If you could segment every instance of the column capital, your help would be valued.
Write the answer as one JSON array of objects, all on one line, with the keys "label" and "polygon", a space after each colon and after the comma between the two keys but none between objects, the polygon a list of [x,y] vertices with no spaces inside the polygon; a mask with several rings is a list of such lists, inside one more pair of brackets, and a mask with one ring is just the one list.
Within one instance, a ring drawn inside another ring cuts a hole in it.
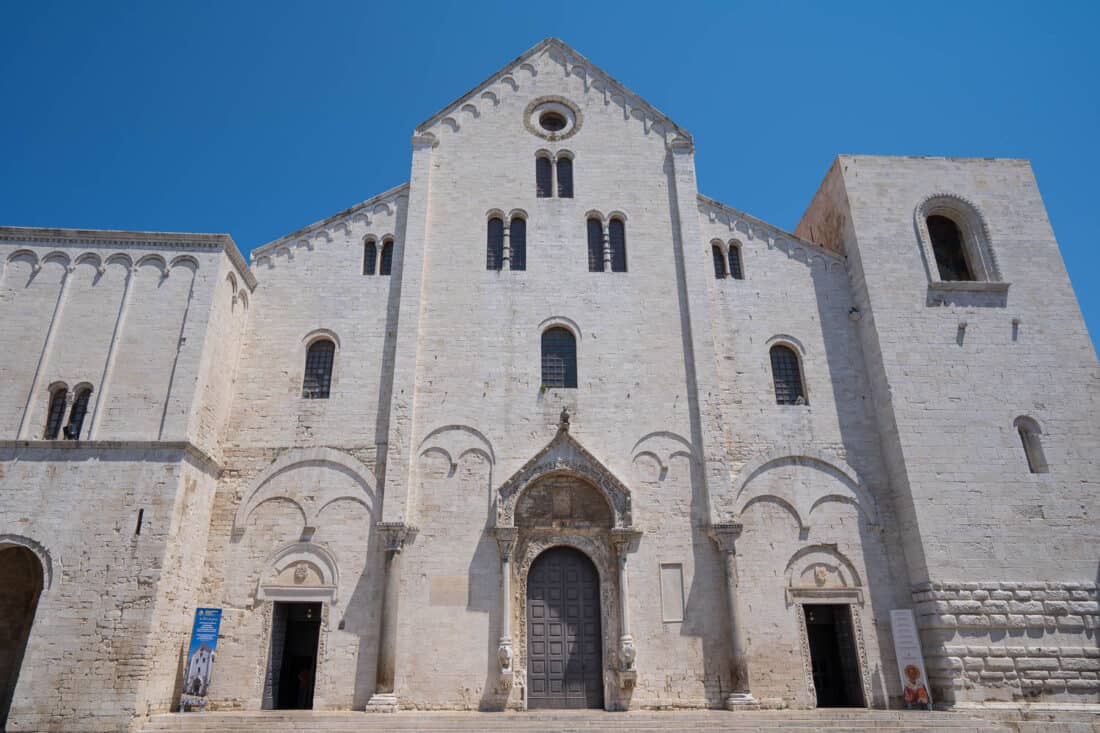
[{"label": "column capital", "polygon": [[502,562],[509,560],[517,539],[518,531],[516,527],[499,526],[490,528],[489,532],[496,540]]},{"label": "column capital", "polygon": [[436,147],[438,144],[438,139],[433,133],[425,133],[423,134],[413,135],[411,138],[411,143],[414,150],[421,149],[430,149]]},{"label": "column capital", "polygon": [[704,532],[712,539],[721,553],[736,554],[735,545],[736,541],[740,536],[743,529],[743,524],[738,522],[725,522],[712,524],[704,528]]},{"label": "column capital", "polygon": [[613,528],[610,533],[611,535],[611,540],[620,556],[623,557],[628,553],[636,551],[643,532],[630,528]]},{"label": "column capital", "polygon": [[401,552],[406,542],[412,540],[418,532],[417,528],[405,524],[401,522],[377,522],[376,529],[380,532],[384,545],[384,549],[388,552],[393,552],[397,553]]}]

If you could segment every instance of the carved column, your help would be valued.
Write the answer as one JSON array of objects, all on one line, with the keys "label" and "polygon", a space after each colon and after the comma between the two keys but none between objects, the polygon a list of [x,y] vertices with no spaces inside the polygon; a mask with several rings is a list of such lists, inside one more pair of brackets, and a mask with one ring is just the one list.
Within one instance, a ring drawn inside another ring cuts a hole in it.
[{"label": "carved column", "polygon": [[729,710],[758,705],[757,700],[751,695],[750,690],[747,660],[747,643],[739,600],[738,577],[735,543],[742,530],[741,523],[723,523],[711,525],[707,532],[723,556],[725,570],[731,644],[730,648],[732,692],[725,701]]},{"label": "carved column", "polygon": [[509,269],[509,265],[511,257],[510,234],[510,217],[503,225],[503,235],[502,254],[501,271]]},{"label": "carved column", "polygon": [[607,222],[601,222],[602,251],[604,267],[605,272],[611,272],[612,255]]},{"label": "carved column", "polygon": [[636,548],[641,532],[633,529],[612,529],[612,541],[616,548],[620,604],[619,605],[620,628],[619,661],[619,678],[621,688],[633,688],[637,677],[636,663],[636,649],[631,631],[629,608],[629,595],[627,565],[627,558]]},{"label": "carved column", "polygon": [[395,674],[397,615],[398,611],[400,554],[405,542],[415,536],[416,530],[402,523],[388,522],[378,522],[376,527],[381,536],[385,555],[384,560],[382,604],[376,678],[376,688],[366,707],[367,712],[396,712],[398,705],[394,686]]},{"label": "carved column", "polygon": [[497,527],[492,530],[497,542],[501,565],[501,630],[498,649],[498,661],[500,669],[500,692],[507,692],[512,688],[514,681],[514,673],[511,623],[512,619],[511,596],[511,557],[519,530],[513,527]]}]

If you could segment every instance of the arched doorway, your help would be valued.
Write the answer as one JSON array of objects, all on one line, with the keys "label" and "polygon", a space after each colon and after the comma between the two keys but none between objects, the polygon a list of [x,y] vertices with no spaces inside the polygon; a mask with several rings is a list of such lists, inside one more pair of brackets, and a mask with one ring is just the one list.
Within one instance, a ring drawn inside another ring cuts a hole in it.
[{"label": "arched doorway", "polygon": [[5,727],[30,631],[34,618],[38,600],[43,588],[43,572],[40,560],[34,553],[23,547],[0,547],[0,730]]},{"label": "arched doorway", "polygon": [[527,650],[528,708],[604,708],[601,618],[599,576],[591,560],[579,550],[558,546],[544,552],[531,564],[527,584],[527,612],[528,646]]}]

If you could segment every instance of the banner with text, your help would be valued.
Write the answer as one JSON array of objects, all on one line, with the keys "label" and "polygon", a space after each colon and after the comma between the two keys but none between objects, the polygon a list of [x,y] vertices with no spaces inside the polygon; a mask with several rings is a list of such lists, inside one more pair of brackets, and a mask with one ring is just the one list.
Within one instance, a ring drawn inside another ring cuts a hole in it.
[{"label": "banner with text", "polygon": [[900,677],[902,682],[903,700],[907,709],[915,707],[925,707],[932,710],[932,700],[921,649],[921,644],[913,612],[910,608],[890,611],[891,626]]},{"label": "banner with text", "polygon": [[218,608],[198,608],[196,610],[185,670],[183,691],[180,702],[180,710],[196,707],[201,709],[205,707],[207,702],[206,698],[210,682],[212,666],[218,639],[222,609]]}]

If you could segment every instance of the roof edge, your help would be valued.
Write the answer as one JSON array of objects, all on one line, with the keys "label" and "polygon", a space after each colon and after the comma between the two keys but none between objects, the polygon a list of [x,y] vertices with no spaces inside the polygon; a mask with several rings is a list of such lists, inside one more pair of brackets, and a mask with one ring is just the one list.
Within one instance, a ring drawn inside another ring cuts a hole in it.
[{"label": "roof edge", "polygon": [[841,254],[828,249],[823,246],[776,226],[756,217],[702,194],[698,192],[697,199],[709,205],[717,207],[746,220],[751,223],[764,227],[797,243],[834,258],[841,262],[845,261],[845,256]]}]

